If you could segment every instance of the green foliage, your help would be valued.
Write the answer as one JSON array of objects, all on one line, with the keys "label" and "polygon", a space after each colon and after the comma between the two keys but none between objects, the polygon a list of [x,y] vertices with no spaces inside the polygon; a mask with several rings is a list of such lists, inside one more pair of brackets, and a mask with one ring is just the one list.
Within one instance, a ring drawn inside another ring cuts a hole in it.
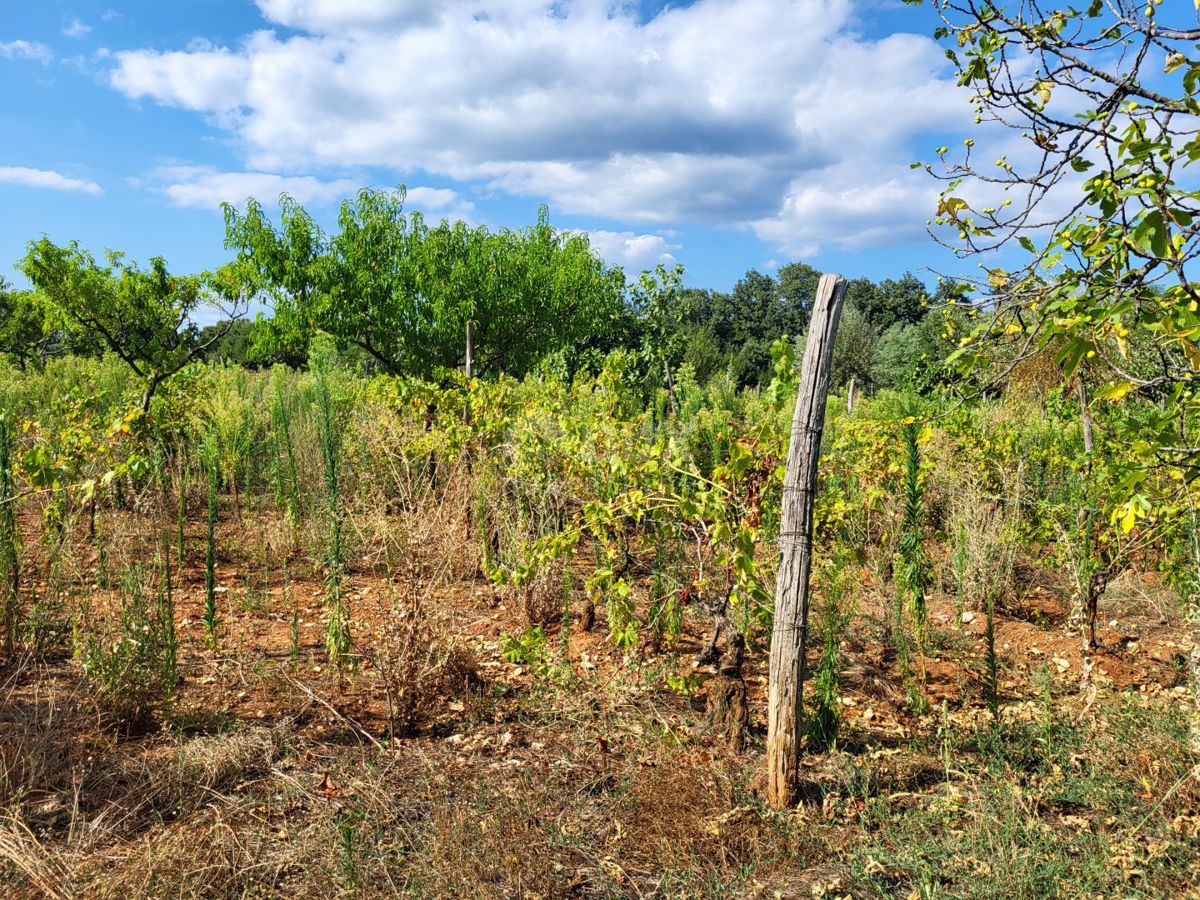
[{"label": "green foliage", "polygon": [[286,393],[286,370],[278,367],[272,370],[271,381],[271,437],[272,443],[271,472],[276,501],[284,507],[287,520],[294,525],[298,522],[300,511],[299,485],[294,445],[292,437],[291,410],[291,400]]},{"label": "green foliage", "polygon": [[98,264],[92,255],[74,242],[62,247],[45,238],[31,243],[20,267],[37,289],[37,301],[43,305],[49,324],[98,340],[128,365],[143,382],[142,407],[145,411],[158,387],[207,349],[194,341],[188,318],[206,300],[200,277],[171,275],[162,257],[153,258],[147,270],[125,261],[121,253],[108,251],[105,265]]},{"label": "green foliage", "polygon": [[945,337],[943,313],[930,311],[918,323],[897,322],[882,332],[875,348],[876,353],[873,373],[878,386],[914,391],[926,394],[948,381],[948,374],[942,362],[954,350],[954,344]]},{"label": "green foliage", "polygon": [[169,699],[176,683],[173,629],[164,627],[169,604],[165,601],[157,602],[148,595],[144,568],[136,566],[125,570],[121,582],[120,609],[114,618],[88,619],[76,624],[76,653],[84,672],[95,688],[109,722],[120,727],[131,727],[145,723],[161,703]]},{"label": "green foliage", "polygon": [[875,384],[876,349],[879,341],[878,333],[864,313],[853,303],[846,303],[843,308],[831,362],[830,388],[835,389],[845,388],[852,379],[859,390],[867,390]]},{"label": "green foliage", "polygon": [[[1065,378],[1086,377],[1104,408],[1107,430],[1121,445],[1120,459],[1104,473],[1106,502],[1097,512],[1130,533],[1177,501],[1179,483],[1196,477],[1198,398],[1192,387],[1200,371],[1200,289],[1193,270],[1200,251],[1196,195],[1188,170],[1200,156],[1195,126],[1200,65],[1194,58],[1194,16],[1185,6],[1150,3],[1142,9],[1098,3],[1052,11],[1006,3],[951,8],[940,4],[944,23],[937,31],[976,111],[976,121],[997,120],[1028,136],[1039,152],[979,167],[968,139],[961,154],[939,147],[937,172],[947,181],[933,223],[962,257],[986,253],[1001,245],[1020,246],[1025,253],[1011,270],[989,260],[986,281],[978,285],[977,323],[950,359],[963,371],[995,381],[1040,358],[1055,365]],[[1165,466],[1177,470],[1169,479],[1154,477]],[[1075,78],[1078,72],[1089,72],[1085,89]],[[982,195],[968,189],[982,182],[989,186]]]},{"label": "green foliage", "polygon": [[161,670],[164,688],[165,700],[170,701],[178,683],[178,643],[175,626],[175,612],[169,539],[165,539],[160,557],[161,575],[158,587],[157,606],[157,616],[161,645]]},{"label": "green foliage", "polygon": [[43,365],[47,358],[63,350],[63,336],[47,324],[44,310],[31,293],[12,289],[4,279],[0,278],[0,354],[9,357],[24,371],[29,365]]},{"label": "green foliage", "polygon": [[333,381],[332,360],[327,348],[318,347],[313,357],[316,382],[317,425],[324,472],[325,505],[328,533],[325,549],[326,648],[328,657],[340,665],[346,663],[352,646],[349,607],[343,588],[344,564],[342,492],[342,400]]},{"label": "green foliage", "polygon": [[216,647],[218,640],[219,615],[216,600],[216,531],[219,509],[220,467],[220,451],[216,432],[208,431],[200,448],[200,462],[205,475],[207,491],[205,557],[205,599],[202,619],[210,646]]},{"label": "green foliage", "polygon": [[542,626],[533,626],[520,635],[512,635],[505,633],[501,635],[501,654],[503,659],[511,664],[526,667],[537,681],[563,684],[570,679],[571,668],[556,659],[547,635]]},{"label": "green foliage", "polygon": [[896,588],[903,608],[898,614],[897,629],[903,632],[905,618],[911,620],[918,642],[923,644],[927,636],[926,596],[931,580],[931,566],[925,545],[923,497],[924,492],[920,452],[921,425],[914,421],[906,421],[901,428],[903,446],[902,517],[895,569]]},{"label": "green foliage", "polygon": [[297,346],[315,329],[325,331],[344,344],[358,347],[387,372],[430,378],[457,367],[464,351],[466,322],[474,322],[475,365],[478,374],[524,374],[550,352],[604,341],[618,328],[622,313],[623,274],[607,270],[590,250],[586,237],[554,230],[543,210],[536,225],[526,230],[492,232],[460,222],[429,226],[419,214],[403,213],[404,190],[393,192],[365,190],[341,205],[338,233],[327,237],[305,211],[289,198],[283,198],[281,225],[276,228],[258,204],[250,201],[244,214],[226,205],[226,244],[239,255],[228,271],[245,285],[246,293],[269,292],[275,301],[275,316],[271,324],[276,345]]},{"label": "green foliage", "polygon": [[810,746],[818,752],[835,748],[841,719],[840,702],[840,686],[843,663],[841,644],[851,621],[853,613],[846,590],[850,576],[851,557],[843,552],[835,555],[824,568],[824,592],[817,610],[817,624],[820,636],[820,655],[812,674],[812,709],[805,722],[806,735]]},{"label": "green foliage", "polygon": [[11,656],[14,650],[18,624],[20,604],[20,574],[19,535],[16,516],[17,506],[17,494],[13,468],[14,464],[15,435],[13,425],[6,413],[0,413],[0,642],[6,655]]},{"label": "green foliage", "polygon": [[151,465],[145,442],[137,427],[143,416],[141,409],[117,405],[106,405],[100,395],[68,392],[61,397],[52,397],[42,410],[45,420],[24,420],[20,429],[29,437],[18,461],[21,472],[33,487],[45,492],[49,498],[43,509],[43,519],[48,536],[59,541],[64,540],[80,508],[87,505],[93,513],[103,496],[120,488],[125,479],[137,482],[149,474]]}]

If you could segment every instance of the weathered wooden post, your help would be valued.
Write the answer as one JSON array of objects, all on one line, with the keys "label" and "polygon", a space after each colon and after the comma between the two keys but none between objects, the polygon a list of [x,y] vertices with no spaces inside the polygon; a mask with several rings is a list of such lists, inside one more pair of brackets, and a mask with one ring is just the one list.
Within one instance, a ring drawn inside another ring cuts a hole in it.
[{"label": "weathered wooden post", "polygon": [[786,808],[795,801],[799,785],[799,760],[812,544],[814,499],[817,483],[817,470],[830,376],[832,354],[846,286],[844,279],[828,273],[820,278],[811,319],[800,374],[783,489],[780,538],[781,558],[776,595],[769,673],[769,718],[767,752],[769,804],[776,808]]},{"label": "weathered wooden post", "polygon": [[469,319],[466,322],[465,362],[465,374],[468,380],[472,378],[474,374],[473,365],[473,321]]}]

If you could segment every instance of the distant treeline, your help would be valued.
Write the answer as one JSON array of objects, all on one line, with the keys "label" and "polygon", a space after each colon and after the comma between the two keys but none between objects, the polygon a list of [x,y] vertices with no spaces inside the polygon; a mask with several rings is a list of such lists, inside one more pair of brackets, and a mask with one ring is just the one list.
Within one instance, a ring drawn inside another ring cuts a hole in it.
[{"label": "distant treeline", "polygon": [[[460,222],[430,225],[417,213],[403,212],[404,193],[367,190],[342,205],[338,232],[327,236],[303,208],[284,197],[278,224],[253,200],[242,211],[226,206],[226,246],[235,257],[221,268],[195,276],[172,275],[160,257],[144,269],[110,251],[101,263],[75,243],[59,246],[45,238],[34,242],[18,265],[35,287],[23,292],[0,282],[0,352],[24,368],[57,355],[115,353],[147,381],[146,404],[159,384],[193,359],[252,367],[306,364],[310,339],[319,332],[332,336],[343,354],[366,370],[430,378],[463,366],[470,332],[474,374],[522,376],[553,354],[570,370],[595,369],[603,356],[620,349],[637,356],[647,383],[667,386],[685,365],[699,382],[723,374],[739,386],[765,385],[773,375],[771,346],[783,336],[799,341],[806,331],[820,272],[804,262],[786,264],[773,276],[750,270],[729,292],[682,287],[682,268],[659,267],[630,285],[621,269],[605,266],[582,235],[551,228],[544,209],[534,227],[494,232]],[[930,295],[924,282],[906,272],[896,279],[850,281],[835,357],[834,386],[930,388],[944,377],[939,363],[950,349],[943,311],[930,311],[950,297]],[[204,328],[191,323],[203,305],[226,311],[221,320]],[[244,312],[257,303],[271,311],[250,321]]]},{"label": "distant treeline", "polygon": [[[807,332],[811,304],[821,272],[809,265],[796,261],[780,267],[776,277],[750,269],[729,292],[685,287],[673,293],[674,306],[665,317],[669,326],[655,335],[635,297],[630,297],[617,345],[633,351],[643,350],[648,340],[657,339],[671,366],[690,365],[701,383],[726,372],[741,386],[766,384],[771,378],[771,344],[786,334],[799,342]],[[852,378],[860,388],[903,387],[925,390],[942,380],[944,373],[939,363],[954,346],[945,335],[943,304],[951,298],[945,287],[931,295],[923,282],[907,271],[901,277],[875,282],[863,277],[849,281],[835,357],[834,388],[844,388]],[[203,355],[207,360],[257,368],[281,362],[300,366],[306,361],[302,347],[292,354],[278,352],[260,333],[270,322],[243,320],[206,326],[196,334],[201,344],[216,338]],[[363,353],[362,364],[369,369],[374,362]]]}]

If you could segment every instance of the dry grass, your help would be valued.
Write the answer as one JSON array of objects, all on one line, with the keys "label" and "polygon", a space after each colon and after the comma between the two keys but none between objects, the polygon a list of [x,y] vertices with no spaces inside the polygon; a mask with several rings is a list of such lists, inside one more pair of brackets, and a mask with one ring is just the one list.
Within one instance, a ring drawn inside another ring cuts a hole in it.
[{"label": "dry grass", "polygon": [[377,617],[378,625],[372,640],[373,647],[366,652],[383,682],[387,697],[389,732],[392,737],[411,735],[443,704],[471,693],[479,681],[477,664],[462,640],[453,617],[445,610],[436,609],[431,603],[428,592],[411,582],[392,587],[387,604]]}]

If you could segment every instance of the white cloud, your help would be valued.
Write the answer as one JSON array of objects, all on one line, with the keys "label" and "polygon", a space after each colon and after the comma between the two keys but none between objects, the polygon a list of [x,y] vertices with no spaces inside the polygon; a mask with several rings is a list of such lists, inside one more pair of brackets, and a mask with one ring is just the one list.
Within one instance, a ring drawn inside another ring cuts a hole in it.
[{"label": "white cloud", "polygon": [[[200,44],[181,51],[134,50],[116,54],[111,84],[127,95],[200,112],[233,137],[252,169],[299,172],[370,165],[405,175],[419,170],[523,196],[547,197],[558,211],[645,222],[695,221],[748,225],[782,247],[869,243],[885,229],[923,227],[929,176],[893,170],[894,160],[913,156],[912,139],[926,131],[957,127],[969,112],[939,48],[929,38],[900,34],[872,41],[855,34],[852,0],[702,0],[640,20],[634,5],[602,0],[427,0],[256,0],[268,23],[301,32],[258,30],[231,48]],[[839,212],[834,199],[848,199],[863,218]],[[829,217],[824,226],[807,218],[815,213]]]},{"label": "white cloud", "polygon": [[177,206],[215,210],[224,202],[239,204],[251,197],[269,205],[285,192],[302,204],[326,204],[352,194],[361,186],[359,182],[347,179],[324,181],[311,176],[287,176],[264,172],[223,172],[210,167],[192,166],[167,166],[158,170],[150,184],[151,188],[164,194]]},{"label": "white cloud", "polygon": [[[209,166],[171,165],[158,168],[149,179],[134,179],[134,186],[148,188],[163,194],[175,205],[183,207],[216,210],[225,202],[240,204],[251,197],[265,204],[272,204],[285,192],[302,204],[327,205],[352,196],[363,187],[361,180],[350,178],[323,179],[306,175],[288,175],[257,171],[222,171]],[[406,208],[449,218],[469,218],[475,207],[452,189],[417,186],[406,190]]]},{"label": "white cloud", "polygon": [[248,59],[227,49],[200,45],[186,51],[161,53],[146,51],[117,53],[118,67],[112,74],[112,84],[131,97],[149,96],[189,110],[220,114],[232,112],[245,100],[251,66]]},{"label": "white cloud", "polygon": [[0,43],[0,57],[13,60],[28,60],[38,62],[44,65],[53,61],[53,54],[49,47],[41,43],[22,40],[13,41]]},{"label": "white cloud", "polygon": [[427,21],[434,17],[443,4],[429,0],[256,0],[258,7],[266,19],[277,24],[316,33],[336,33],[351,29],[385,27],[420,21]]},{"label": "white cloud", "polygon": [[682,244],[670,242],[662,233],[648,233],[638,234],[631,231],[618,232],[606,230],[592,230],[587,232],[591,246],[609,265],[619,265],[626,269],[635,271],[650,268],[660,263],[670,266],[677,261],[671,251],[681,249]]},{"label": "white cloud", "polygon": [[464,199],[458,192],[451,189],[417,186],[406,189],[405,207],[410,210],[418,210],[426,214],[448,219],[469,221],[473,218],[474,204]]},{"label": "white cloud", "polygon": [[779,211],[750,223],[756,235],[797,259],[814,255],[824,246],[831,245],[840,249],[855,250],[898,243],[920,237],[925,233],[925,221],[933,214],[939,185],[923,172],[913,172],[906,166],[879,164],[866,178],[857,160],[849,160],[826,169],[820,182],[800,178],[788,188]]},{"label": "white cloud", "polygon": [[0,183],[36,188],[86,193],[97,196],[103,193],[101,187],[93,181],[70,177],[54,171],[15,166],[0,166]]},{"label": "white cloud", "polygon": [[92,27],[83,22],[77,18],[73,18],[62,28],[62,34],[70,38],[77,39],[84,37],[91,33]]}]

